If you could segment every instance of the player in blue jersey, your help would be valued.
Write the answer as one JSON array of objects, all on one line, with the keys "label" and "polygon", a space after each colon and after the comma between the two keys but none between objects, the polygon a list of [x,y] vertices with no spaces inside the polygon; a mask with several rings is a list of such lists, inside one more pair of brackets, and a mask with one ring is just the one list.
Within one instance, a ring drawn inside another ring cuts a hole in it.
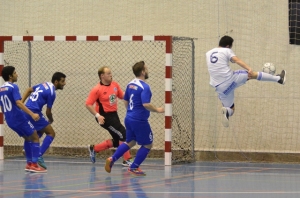
[{"label": "player in blue jersey", "polygon": [[[4,114],[7,125],[13,130],[21,137],[25,138],[24,144],[24,148],[26,152],[27,164],[25,168],[26,171],[35,172],[48,172],[43,168],[38,166],[37,162],[38,160],[40,148],[39,137],[32,123],[38,121],[40,118],[39,114],[34,113],[30,110],[22,103],[20,94],[18,86],[13,82],[17,82],[18,76],[13,66],[5,66],[2,70],[2,77],[5,82],[0,88],[0,103],[1,109]],[[33,122],[29,121],[26,117],[27,113]]]},{"label": "player in blue jersey", "polygon": [[125,119],[126,137],[126,142],[118,147],[116,151],[113,156],[106,159],[105,169],[109,174],[114,163],[114,162],[118,160],[123,154],[138,143],[141,146],[137,152],[136,157],[133,162],[128,169],[128,172],[137,176],[142,176],[146,175],[139,167],[146,158],[148,154],[152,147],[153,139],[153,135],[148,119],[150,115],[150,112],[164,113],[164,108],[162,107],[156,108],[151,102],[152,93],[149,85],[145,81],[148,77],[148,70],[143,60],[135,64],[132,68],[133,72],[136,77],[128,84],[125,92],[124,99],[125,106],[127,110]]},{"label": "player in blue jersey", "polygon": [[[33,123],[34,126],[38,133],[40,137],[45,133],[46,135],[41,146],[40,151],[40,155],[38,160],[38,164],[44,168],[47,169],[46,165],[42,156],[47,150],[50,146],[55,137],[55,132],[50,124],[54,121],[51,110],[55,100],[56,96],[56,90],[62,90],[66,83],[65,81],[66,75],[60,72],[55,72],[52,77],[51,82],[46,82],[38,84],[28,88],[23,95],[22,101],[23,103],[29,97],[26,103],[26,107],[35,113],[39,114],[40,120]],[[48,121],[45,117],[42,112],[43,105],[46,105],[46,114]],[[27,118],[32,122],[32,117],[31,119],[28,115]]]}]

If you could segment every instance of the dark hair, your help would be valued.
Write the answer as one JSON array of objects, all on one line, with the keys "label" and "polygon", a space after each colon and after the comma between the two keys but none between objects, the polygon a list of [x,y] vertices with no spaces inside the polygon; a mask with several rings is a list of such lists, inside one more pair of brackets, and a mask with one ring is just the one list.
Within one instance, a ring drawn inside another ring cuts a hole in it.
[{"label": "dark hair", "polygon": [[145,69],[145,65],[144,61],[140,61],[140,62],[135,63],[133,67],[132,68],[134,75],[137,77],[141,76],[142,71],[146,70]]},{"label": "dark hair", "polygon": [[9,77],[10,75],[12,76],[15,70],[15,67],[11,66],[6,66],[4,67],[3,67],[2,72],[1,74],[3,79],[5,80],[3,81],[9,81]]},{"label": "dark hair", "polygon": [[218,46],[223,47],[229,46],[231,49],[234,40],[233,39],[232,37],[228,36],[224,36],[220,39],[219,44],[220,45]]},{"label": "dark hair", "polygon": [[60,78],[66,78],[66,75],[61,72],[55,72],[52,77],[51,83],[52,82],[53,84],[56,80],[59,81],[62,79]]}]

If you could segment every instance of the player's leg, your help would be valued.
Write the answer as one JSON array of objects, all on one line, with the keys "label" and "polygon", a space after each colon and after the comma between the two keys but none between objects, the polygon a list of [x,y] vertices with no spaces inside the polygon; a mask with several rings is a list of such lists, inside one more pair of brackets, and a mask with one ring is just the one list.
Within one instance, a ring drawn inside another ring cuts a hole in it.
[{"label": "player's leg", "polygon": [[129,168],[128,167],[128,172],[137,176],[142,176],[146,175],[139,167],[147,157],[152,147],[153,139],[153,134],[150,125],[148,121],[137,121],[133,130],[135,131],[136,139],[137,143],[141,146],[137,152],[136,156],[133,162]]},{"label": "player's leg", "polygon": [[[105,120],[106,120],[104,125],[100,125],[103,127],[108,130],[113,139],[112,143],[114,148],[118,148],[126,139],[126,130],[124,126],[121,123],[117,113],[113,113],[109,115],[107,115]],[[132,163],[130,162],[131,156],[129,150],[123,154],[123,156],[124,160],[122,164],[123,166],[127,166],[127,167]],[[95,147],[95,152],[96,150],[96,148],[97,144]]]},{"label": "player's leg", "polygon": [[36,112],[40,115],[40,119],[38,121],[34,121],[30,120],[33,119],[30,117],[29,119],[33,124],[35,128],[38,132],[40,138],[45,132],[46,135],[42,143],[41,143],[39,156],[38,160],[38,164],[42,167],[46,169],[47,169],[46,165],[42,156],[48,149],[53,141],[53,140],[55,137],[55,133],[52,127],[46,118],[42,113],[43,112]]},{"label": "player's leg", "polygon": [[[37,131],[37,133],[40,139],[42,137],[44,133],[41,131]],[[26,157],[25,148],[23,146],[22,154]]]},{"label": "player's leg", "polygon": [[40,123],[40,126],[47,126],[43,128],[43,129],[39,131],[40,134],[44,134],[45,133],[46,135],[40,147],[40,151],[38,160],[38,164],[42,167],[46,169],[47,169],[47,167],[44,161],[43,156],[44,154],[48,149],[53,141],[55,137],[55,132],[53,128],[48,122],[49,121],[44,120],[43,123],[44,124]]},{"label": "player's leg", "polygon": [[216,87],[216,91],[218,94],[218,96],[223,105],[222,110],[222,115],[223,113],[222,119],[222,123],[224,127],[228,127],[229,125],[229,117],[233,115],[235,110],[234,105],[234,93],[235,89],[243,85],[247,82],[248,78],[248,72],[244,70],[236,70],[238,71],[234,71],[232,78],[228,80]]},{"label": "player's leg", "polygon": [[[118,116],[116,116],[112,121],[111,129],[113,129],[121,133],[121,135],[118,135],[119,141],[119,145],[116,147],[118,147],[123,144],[126,140],[126,130],[124,126],[121,123]],[[123,154],[123,161],[122,166],[128,167],[130,166],[132,162],[132,158],[130,153],[130,149]]]},{"label": "player's leg", "polygon": [[130,120],[130,119],[126,117],[125,119],[126,133],[126,142],[120,145],[112,156],[106,159],[105,170],[110,173],[111,171],[112,166],[114,163],[116,161],[125,153],[132,147],[136,144],[135,138],[136,138],[134,133],[131,129],[133,125],[134,126],[135,123]]},{"label": "player's leg", "polygon": [[[100,152],[107,149],[112,148],[113,148],[115,144],[117,148],[118,144],[119,146],[119,141],[118,139],[115,143],[114,140],[115,139],[108,139],[96,144],[92,144],[88,145],[88,149],[91,162],[94,163],[96,162],[96,158],[95,157],[96,153]],[[108,131],[109,131],[109,132],[113,138],[114,138],[109,130],[109,125],[110,124],[105,122],[105,124],[100,126]],[[95,119],[98,125],[98,121],[96,117]],[[118,136],[114,137],[117,138],[117,137]]]},{"label": "player's leg", "polygon": [[262,72],[257,72],[253,71],[250,75],[249,73],[249,79],[256,79],[260,81],[265,81],[278,82],[279,84],[283,84],[284,86],[286,79],[286,71],[284,70],[283,69],[281,73],[276,75],[276,76],[266,73]]},{"label": "player's leg", "polygon": [[48,172],[43,168],[39,167],[37,163],[39,155],[40,149],[39,137],[34,127],[30,121],[26,121],[24,122],[16,127],[17,128],[11,128],[14,130],[21,136],[25,139],[26,143],[24,143],[24,148],[27,150],[25,151],[27,160],[28,161],[30,162],[30,156],[31,158],[31,163],[27,163],[27,165],[25,169],[30,169],[30,172]]},{"label": "player's leg", "polygon": [[48,149],[53,141],[55,137],[55,132],[52,126],[50,125],[52,124],[48,124],[46,127],[41,130],[41,131],[45,133],[46,135],[41,145],[40,156],[42,156]]}]

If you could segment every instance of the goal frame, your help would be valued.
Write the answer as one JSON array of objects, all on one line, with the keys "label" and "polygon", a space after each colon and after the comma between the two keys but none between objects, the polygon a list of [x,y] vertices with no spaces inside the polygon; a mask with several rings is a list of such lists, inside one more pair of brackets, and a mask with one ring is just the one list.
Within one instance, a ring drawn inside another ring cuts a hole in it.
[{"label": "goal frame", "polygon": [[[97,41],[151,41],[155,42],[156,41],[165,42],[165,123],[165,141],[164,164],[167,166],[172,165],[172,152],[171,148],[172,142],[172,36],[165,35],[153,36],[137,36],[133,35],[129,36],[125,36],[115,35],[111,36],[106,36],[0,36],[0,73],[1,79],[0,81],[1,85],[5,82],[1,76],[4,65],[4,41],[40,41],[44,42],[51,41],[86,41],[90,42]],[[3,127],[4,121],[4,117],[2,112],[0,109],[0,160],[4,160],[4,131]]]}]

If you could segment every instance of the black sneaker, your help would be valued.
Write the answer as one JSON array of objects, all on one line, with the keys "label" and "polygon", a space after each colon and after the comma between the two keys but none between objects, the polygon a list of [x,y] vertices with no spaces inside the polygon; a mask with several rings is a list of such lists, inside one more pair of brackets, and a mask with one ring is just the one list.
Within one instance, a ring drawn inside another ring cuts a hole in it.
[{"label": "black sneaker", "polygon": [[92,163],[95,163],[96,159],[95,161],[95,156],[94,145],[88,145],[89,155],[90,153],[90,159]]},{"label": "black sneaker", "polygon": [[286,80],[286,71],[284,70],[282,70],[281,74],[276,75],[276,76],[280,76],[280,80],[279,78],[278,83],[284,85]]},{"label": "black sneaker", "polygon": [[224,127],[229,127],[229,115],[226,108],[224,107],[222,107],[222,115],[223,113],[222,123]]},{"label": "black sneaker", "polygon": [[122,166],[127,167],[131,167],[129,166],[133,163],[133,159],[131,158],[127,160],[125,160],[123,161]]}]

